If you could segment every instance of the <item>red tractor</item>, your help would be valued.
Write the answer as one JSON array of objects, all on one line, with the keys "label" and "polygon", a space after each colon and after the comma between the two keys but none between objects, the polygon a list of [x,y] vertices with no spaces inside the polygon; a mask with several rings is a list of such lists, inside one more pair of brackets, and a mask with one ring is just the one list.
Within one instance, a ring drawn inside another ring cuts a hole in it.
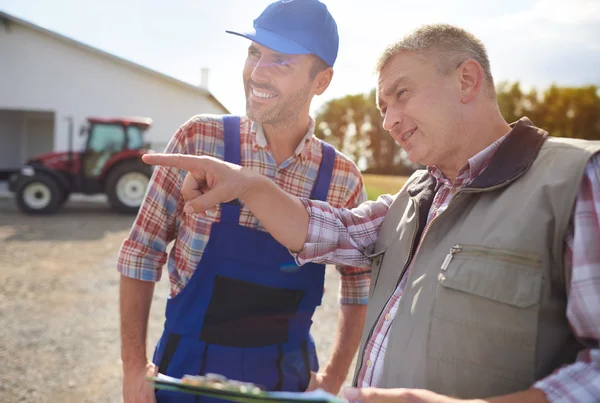
[{"label": "red tractor", "polygon": [[148,118],[88,118],[88,124],[81,128],[80,135],[88,134],[85,150],[81,152],[73,152],[73,121],[69,118],[69,151],[48,153],[32,158],[21,168],[20,172],[11,176],[9,180],[9,190],[15,193],[17,205],[21,211],[31,214],[51,214],[56,212],[68,199],[72,193],[82,193],[87,195],[106,194],[112,209],[117,212],[126,213],[133,213],[137,212],[143,200],[153,169],[141,161],[141,157],[148,149],[143,140],[143,134],[150,127],[152,120]]}]

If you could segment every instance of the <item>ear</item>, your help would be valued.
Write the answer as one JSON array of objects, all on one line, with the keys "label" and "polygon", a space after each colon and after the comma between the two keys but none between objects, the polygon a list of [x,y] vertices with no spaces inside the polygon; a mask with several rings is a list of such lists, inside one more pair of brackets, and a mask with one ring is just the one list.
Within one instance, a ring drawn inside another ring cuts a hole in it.
[{"label": "ear", "polygon": [[315,95],[319,95],[323,94],[328,87],[331,82],[333,75],[333,68],[329,67],[324,70],[318,73],[314,80],[314,86],[315,84],[314,91]]},{"label": "ear", "polygon": [[473,59],[466,59],[458,68],[458,77],[460,81],[461,102],[465,104],[474,100],[480,91],[483,85],[484,77],[483,68],[478,62]]}]

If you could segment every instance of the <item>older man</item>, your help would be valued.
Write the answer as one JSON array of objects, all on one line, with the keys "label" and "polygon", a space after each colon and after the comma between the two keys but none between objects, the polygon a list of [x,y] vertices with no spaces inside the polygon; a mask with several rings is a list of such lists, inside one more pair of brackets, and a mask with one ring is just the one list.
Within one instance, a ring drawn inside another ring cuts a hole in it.
[{"label": "older man", "polygon": [[525,117],[510,125],[502,118],[497,104],[490,64],[483,44],[470,33],[450,25],[423,26],[386,50],[378,61],[378,106],[384,118],[384,126],[408,153],[411,160],[428,166],[426,170],[417,171],[395,197],[387,195],[351,210],[337,209],[321,202],[295,198],[278,190],[272,183],[247,170],[207,159],[154,156],[146,161],[175,166],[191,171],[184,193],[189,211],[203,212],[220,202],[238,198],[247,205],[276,239],[297,253],[297,262],[332,262],[373,267],[368,311],[354,387],[345,392],[349,401],[390,401],[453,402],[459,398],[506,402],[568,401],[597,402],[600,398],[600,165],[600,143],[552,138]]}]

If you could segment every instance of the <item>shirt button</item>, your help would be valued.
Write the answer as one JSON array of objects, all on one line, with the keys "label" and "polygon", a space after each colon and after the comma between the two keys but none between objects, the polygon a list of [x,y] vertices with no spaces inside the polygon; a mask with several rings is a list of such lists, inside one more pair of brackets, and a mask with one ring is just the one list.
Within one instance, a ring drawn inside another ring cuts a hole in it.
[{"label": "shirt button", "polygon": [[391,316],[389,313],[385,315],[385,320],[387,321],[391,320]]},{"label": "shirt button", "polygon": [[373,364],[371,360],[368,360],[367,363],[367,367],[371,368]]}]

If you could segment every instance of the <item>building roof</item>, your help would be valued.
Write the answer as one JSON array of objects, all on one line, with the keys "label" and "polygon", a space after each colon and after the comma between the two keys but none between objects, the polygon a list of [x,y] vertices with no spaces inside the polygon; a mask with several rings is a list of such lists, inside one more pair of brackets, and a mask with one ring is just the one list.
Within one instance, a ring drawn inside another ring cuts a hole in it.
[{"label": "building roof", "polygon": [[149,75],[176,85],[180,87],[204,96],[221,108],[225,114],[229,113],[228,109],[210,93],[207,89],[179,80],[175,78],[130,61],[80,42],[73,39],[24,20],[0,10],[0,24],[10,27],[11,22],[27,27],[41,33],[52,37],[62,42],[80,49],[87,51],[121,65],[132,68]]}]

